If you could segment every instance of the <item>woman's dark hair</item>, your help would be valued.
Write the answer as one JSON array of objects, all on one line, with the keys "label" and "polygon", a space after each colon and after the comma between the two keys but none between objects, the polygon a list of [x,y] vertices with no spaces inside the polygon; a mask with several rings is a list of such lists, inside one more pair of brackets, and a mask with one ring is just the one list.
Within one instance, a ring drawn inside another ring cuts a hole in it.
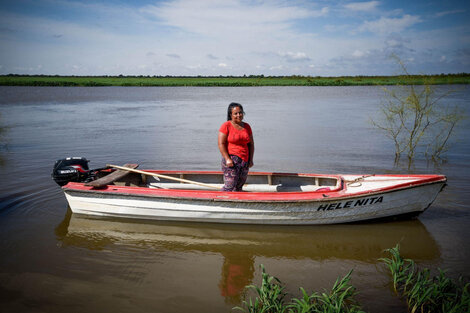
[{"label": "woman's dark hair", "polygon": [[235,107],[239,107],[244,114],[243,106],[242,105],[238,103],[233,102],[229,104],[227,112],[227,121],[231,120],[231,115],[232,111]]}]

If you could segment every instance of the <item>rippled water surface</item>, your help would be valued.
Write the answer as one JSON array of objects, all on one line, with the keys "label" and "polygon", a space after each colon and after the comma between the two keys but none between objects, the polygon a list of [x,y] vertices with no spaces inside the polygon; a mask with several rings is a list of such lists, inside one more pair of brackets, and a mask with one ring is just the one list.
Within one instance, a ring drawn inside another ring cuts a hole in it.
[{"label": "rippled water surface", "polygon": [[[359,292],[358,299],[368,312],[406,312],[406,307],[392,292],[388,273],[377,259],[384,256],[382,250],[400,243],[403,254],[426,267],[447,269],[450,276],[470,276],[470,182],[470,120],[464,120],[455,134],[455,142],[447,156],[447,162],[437,165],[418,158],[409,171],[406,163],[394,165],[392,145],[384,135],[371,126],[370,118],[377,118],[380,103],[384,95],[380,87],[147,88],[0,87],[0,125],[7,127],[0,153],[0,304],[2,312],[230,312],[233,306],[240,305],[244,285],[260,282],[260,264],[285,284],[290,295],[300,297],[298,286],[310,291],[331,287],[336,279],[353,269],[352,282]],[[203,170],[219,170],[220,156],[217,147],[217,132],[226,115],[226,106],[233,101],[242,103],[247,113],[245,119],[253,128],[256,146],[254,171],[265,171],[336,173],[442,173],[448,176],[448,185],[429,209],[416,220],[328,226],[267,226],[153,222],[89,218],[70,214],[63,193],[50,177],[54,160],[69,156],[84,156],[91,160],[90,167],[97,168],[107,164],[139,163],[141,169]],[[461,105],[469,115],[470,87],[440,86],[437,91],[458,90],[445,100]]]}]

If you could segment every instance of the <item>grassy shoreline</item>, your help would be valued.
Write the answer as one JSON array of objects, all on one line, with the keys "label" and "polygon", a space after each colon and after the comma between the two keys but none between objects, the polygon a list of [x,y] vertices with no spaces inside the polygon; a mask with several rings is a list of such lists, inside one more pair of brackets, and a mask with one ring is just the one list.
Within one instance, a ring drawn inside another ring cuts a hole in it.
[{"label": "grassy shoreline", "polygon": [[356,86],[379,85],[421,85],[425,83],[430,84],[470,84],[470,74],[466,73],[459,74],[424,75],[390,76],[352,76],[330,77],[295,76],[265,76],[261,75],[241,76],[124,76],[76,76],[16,75],[12,74],[8,75],[0,75],[0,86],[85,86],[89,87],[94,86],[200,86],[204,87],[217,86],[242,86],[246,87],[253,86]]}]

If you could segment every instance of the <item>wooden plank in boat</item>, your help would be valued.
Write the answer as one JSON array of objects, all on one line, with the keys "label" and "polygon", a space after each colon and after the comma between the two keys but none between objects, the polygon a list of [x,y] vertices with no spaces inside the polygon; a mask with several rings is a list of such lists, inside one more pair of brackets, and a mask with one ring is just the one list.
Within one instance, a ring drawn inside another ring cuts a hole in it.
[{"label": "wooden plank in boat", "polygon": [[[98,187],[103,187],[110,184],[119,179],[124,177],[125,176],[130,173],[129,171],[118,169],[110,174],[96,180],[89,182],[85,183],[85,186]],[[134,169],[138,167],[140,165],[136,164],[125,164],[124,167],[126,167]]]}]

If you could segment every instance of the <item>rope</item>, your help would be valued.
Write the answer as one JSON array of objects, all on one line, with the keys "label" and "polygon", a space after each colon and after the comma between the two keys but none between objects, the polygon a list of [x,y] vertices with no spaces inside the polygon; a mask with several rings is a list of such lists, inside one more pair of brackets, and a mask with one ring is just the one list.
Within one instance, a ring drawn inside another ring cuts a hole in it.
[{"label": "rope", "polygon": [[[375,176],[375,174],[371,174],[369,175],[364,175],[355,179],[351,181],[346,181],[347,185],[352,187],[358,187],[362,185],[362,183],[358,182],[364,180],[365,178]],[[359,184],[355,186],[351,186],[351,185],[355,183],[359,183]]]}]

